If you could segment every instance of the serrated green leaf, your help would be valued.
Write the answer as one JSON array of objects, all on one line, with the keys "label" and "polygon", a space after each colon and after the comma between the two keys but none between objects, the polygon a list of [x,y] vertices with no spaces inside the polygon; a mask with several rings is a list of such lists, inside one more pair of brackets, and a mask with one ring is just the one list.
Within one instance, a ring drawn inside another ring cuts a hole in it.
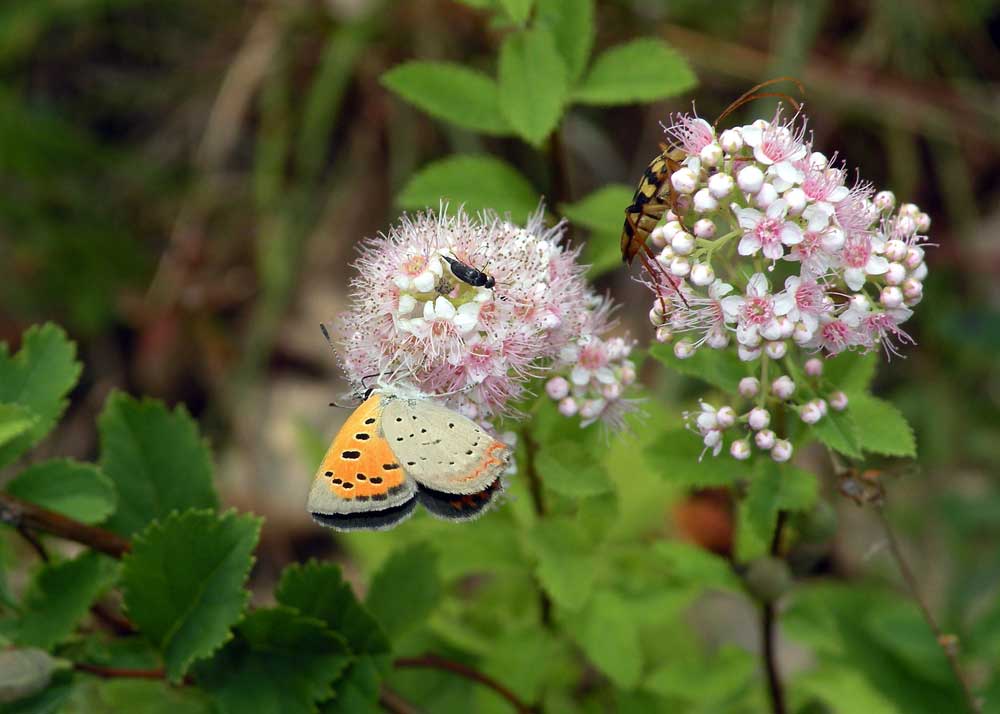
[{"label": "serrated green leaf", "polygon": [[725,559],[698,546],[680,541],[657,541],[652,548],[652,554],[658,562],[662,562],[672,580],[690,586],[736,591],[740,590],[740,582]]},{"label": "serrated green leaf", "polygon": [[493,210],[501,214],[509,213],[515,221],[522,222],[538,209],[540,196],[528,180],[510,165],[498,159],[484,155],[457,155],[428,164],[411,177],[396,199],[403,208],[437,210],[441,200],[450,202],[452,210],[462,204],[470,214],[482,210]]},{"label": "serrated green leaf", "polygon": [[747,363],[741,361],[736,354],[728,350],[717,350],[704,347],[696,351],[691,357],[682,360],[676,357],[671,344],[656,344],[651,346],[649,352],[656,359],[668,367],[688,376],[702,380],[730,394],[737,394],[739,381],[749,374]]},{"label": "serrated green leaf", "polygon": [[878,354],[874,352],[863,354],[855,352],[845,352],[824,360],[823,379],[831,388],[849,393],[865,392],[869,389],[876,373],[878,362]]},{"label": "serrated green leaf", "polygon": [[434,117],[467,129],[491,135],[509,135],[513,131],[501,112],[498,86],[495,80],[482,73],[457,64],[442,62],[412,61],[395,66],[381,76],[381,83],[407,101]]},{"label": "serrated green leaf", "polygon": [[663,432],[654,443],[644,449],[644,455],[649,468],[667,480],[689,487],[702,487],[732,485],[739,479],[750,477],[750,464],[737,461],[724,454],[714,458],[710,450],[702,456],[705,448],[698,434],[684,429],[671,429]]},{"label": "serrated green leaf", "polygon": [[596,559],[598,555],[595,551],[594,545],[578,525],[563,520],[547,519],[536,524],[530,542],[537,560],[536,574],[540,583],[555,603],[568,610],[579,610],[588,601],[597,576]]},{"label": "serrated green leaf", "polygon": [[654,101],[678,95],[696,86],[697,80],[686,59],[663,41],[650,38],[642,38],[609,49],[599,55],[582,83],[573,93],[573,99],[584,104],[612,105]]},{"label": "serrated green leaf", "polygon": [[594,594],[578,622],[571,625],[574,638],[594,665],[621,689],[632,689],[637,685],[642,671],[642,653],[640,645],[638,625],[628,601],[616,592],[601,589]]},{"label": "serrated green leaf", "polygon": [[322,620],[305,616],[290,608],[278,607],[252,612],[236,629],[236,637],[208,662],[198,667],[197,680],[201,687],[208,691],[222,714],[311,714],[316,711],[316,703],[335,695],[333,685],[351,658],[343,639],[326,629]]},{"label": "serrated green leaf", "polygon": [[779,510],[798,511],[810,508],[815,502],[818,495],[818,481],[815,474],[793,466],[777,463],[765,457],[761,457],[754,463],[754,471],[747,495],[740,507],[737,540],[737,558],[746,561],[766,553],[774,535]]},{"label": "serrated green leaf", "polygon": [[47,649],[65,639],[88,611],[92,603],[115,582],[118,574],[118,564],[105,556],[92,552],[87,552],[74,559],[44,566],[35,576],[23,601],[20,617],[17,623],[14,639],[18,644],[35,646]]},{"label": "serrated green leaf", "polygon": [[891,403],[863,393],[850,394],[848,410],[856,425],[859,445],[864,450],[890,456],[916,457],[916,443],[912,429],[898,409]]},{"label": "serrated green leaf", "polygon": [[195,422],[181,406],[170,412],[160,401],[148,399],[138,401],[123,393],[117,392],[109,396],[98,422],[101,442],[100,468],[115,484],[119,497],[117,509],[107,524],[108,528],[123,535],[129,535],[143,528],[155,519],[164,517],[173,512],[193,508],[217,508],[218,503],[212,482],[212,463],[210,449],[200,436]]},{"label": "serrated green leaf", "polygon": [[0,650],[0,703],[10,702],[33,695],[47,687],[56,671],[70,667],[67,661],[54,658],[42,649],[33,648]]},{"label": "serrated green leaf", "polygon": [[543,444],[536,455],[535,466],[546,487],[560,494],[576,498],[603,494],[611,490],[612,486],[603,467],[584,445],[567,441]]},{"label": "serrated green leaf", "polygon": [[857,426],[850,411],[840,412],[831,409],[822,419],[811,427],[812,433],[823,443],[830,448],[846,456],[853,458],[860,458],[862,454]]},{"label": "serrated green leaf", "polygon": [[340,568],[333,564],[323,564],[311,561],[304,565],[294,564],[285,569],[276,590],[276,598],[279,603],[294,608],[302,614],[324,621],[331,630],[344,638],[354,654],[389,654],[391,646],[380,625],[358,601],[348,583],[343,580]]},{"label": "serrated green leaf", "polygon": [[365,603],[368,610],[382,626],[388,636],[394,641],[425,619],[438,605],[442,595],[442,586],[438,572],[437,553],[427,544],[418,543],[394,552],[373,577]]},{"label": "serrated green leaf", "polygon": [[568,96],[568,77],[566,65],[556,48],[554,38],[545,26],[536,26],[529,29],[509,34],[501,46],[499,62],[499,85],[501,109],[509,123],[519,136],[538,148],[558,125]]},{"label": "serrated green leaf", "polygon": [[39,421],[39,417],[26,407],[18,404],[6,404],[0,404],[0,449],[9,442],[29,432]]},{"label": "serrated green leaf", "polygon": [[537,0],[536,23],[545,26],[552,33],[557,48],[563,58],[567,68],[570,83],[575,84],[583,73],[592,49],[595,31],[594,24],[594,0]]},{"label": "serrated green leaf", "polygon": [[757,666],[753,655],[739,648],[729,645],[722,648],[712,656],[704,656],[696,652],[679,652],[670,662],[651,673],[642,684],[644,688],[671,699],[698,704],[708,711],[726,711],[729,707],[725,705],[749,686],[755,676]]},{"label": "serrated green leaf", "polygon": [[591,231],[584,249],[582,260],[591,266],[589,276],[594,277],[622,265],[619,239],[624,219],[624,210],[631,202],[633,190],[624,185],[615,184],[601,188],[573,204],[561,204],[558,210],[575,224],[583,227]]},{"label": "serrated green leaf", "polygon": [[24,470],[7,485],[8,493],[87,524],[98,524],[114,511],[117,495],[113,482],[99,469],[93,465],[69,460],[54,460],[34,465]]},{"label": "serrated green leaf", "polygon": [[68,338],[62,329],[50,323],[40,326],[33,326],[24,332],[21,346],[17,354],[10,358],[7,343],[0,343],[0,403],[15,403],[30,410],[38,418],[29,429],[0,445],[0,467],[10,463],[25,451],[38,442],[51,430],[66,407],[66,396],[76,383],[82,367],[76,360],[76,346]]},{"label": "serrated green leaf", "polygon": [[354,658],[343,672],[336,684],[336,698],[323,703],[320,708],[321,714],[379,714],[382,710],[379,706],[378,701],[384,672],[386,668],[383,657],[362,655]]},{"label": "serrated green leaf", "polygon": [[77,680],[65,709],[66,714],[120,714],[124,713],[149,714],[211,714],[214,710],[207,696],[195,687],[173,687],[165,682],[134,679],[87,679]]},{"label": "serrated green leaf", "polygon": [[152,524],[134,538],[132,551],[125,557],[122,582],[125,606],[131,620],[162,653],[170,681],[179,681],[193,661],[208,656],[230,638],[230,627],[240,619],[250,594],[243,588],[253,561],[253,554],[262,520],[230,511],[220,516],[209,511],[187,511],[173,514]]},{"label": "serrated green leaf", "polygon": [[509,17],[514,23],[523,24],[530,16],[534,0],[500,0],[500,4],[504,9]]},{"label": "serrated green leaf", "polygon": [[506,627],[491,639],[489,650],[480,664],[482,672],[500,681],[525,701],[532,702],[537,700],[550,676],[552,664],[558,656],[560,645],[551,631],[532,625],[525,624]]}]

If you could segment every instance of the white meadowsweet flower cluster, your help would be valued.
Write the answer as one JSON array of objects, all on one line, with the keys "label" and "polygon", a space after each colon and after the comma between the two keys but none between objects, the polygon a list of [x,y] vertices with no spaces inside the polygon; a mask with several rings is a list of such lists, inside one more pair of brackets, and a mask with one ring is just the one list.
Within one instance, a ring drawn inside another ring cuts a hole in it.
[{"label": "white meadowsweet flower cluster", "polygon": [[[800,368],[808,360],[818,375],[823,363],[809,357],[881,349],[889,358],[913,340],[902,327],[923,298],[923,284],[928,272],[924,253],[931,219],[914,204],[897,205],[895,196],[856,179],[849,185],[847,168],[814,148],[804,114],[785,115],[780,105],[773,118],[717,132],[709,123],[693,115],[675,116],[666,132],[687,157],[669,179],[671,209],[650,237],[660,268],[647,277],[655,296],[649,316],[659,342],[672,343],[675,357],[686,360],[702,349],[734,350],[741,361],[756,364],[765,383],[768,363],[793,361]],[[705,404],[687,419],[715,455],[722,451],[725,432],[743,428],[747,432],[729,443],[731,456],[747,459],[756,447],[780,462],[791,457],[792,445],[773,432],[764,405],[745,412]],[[789,405],[805,423],[816,424],[832,409],[846,409],[846,397],[838,391],[800,403],[789,376],[765,385],[766,398]]]}]

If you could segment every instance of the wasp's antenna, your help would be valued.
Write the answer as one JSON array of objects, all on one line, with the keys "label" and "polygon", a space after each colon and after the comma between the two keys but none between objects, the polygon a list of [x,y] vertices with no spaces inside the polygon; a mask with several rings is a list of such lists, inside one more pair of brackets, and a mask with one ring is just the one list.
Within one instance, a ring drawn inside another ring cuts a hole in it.
[{"label": "wasp's antenna", "polygon": [[735,110],[752,101],[768,97],[777,97],[785,99],[798,111],[801,104],[788,94],[777,92],[758,92],[762,89],[781,82],[790,82],[795,84],[801,96],[806,94],[803,84],[798,80],[792,77],[782,76],[765,81],[754,86],[730,104],[716,119],[713,123],[713,128],[717,127],[720,122]]}]

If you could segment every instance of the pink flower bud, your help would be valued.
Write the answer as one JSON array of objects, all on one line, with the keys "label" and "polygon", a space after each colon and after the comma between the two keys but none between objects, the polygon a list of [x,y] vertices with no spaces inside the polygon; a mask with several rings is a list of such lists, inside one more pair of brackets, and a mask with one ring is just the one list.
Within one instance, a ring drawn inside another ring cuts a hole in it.
[{"label": "pink flower bud", "polygon": [[923,283],[912,278],[909,278],[903,282],[902,288],[903,294],[906,299],[910,300],[921,297],[923,293]]},{"label": "pink flower bud", "polygon": [[910,276],[917,280],[922,281],[926,279],[928,272],[927,266],[925,262],[921,262],[917,267],[912,269]]},{"label": "pink flower bud", "polygon": [[822,411],[817,403],[813,400],[803,405],[799,412],[800,419],[807,424],[814,424],[818,422],[822,419],[823,415]]},{"label": "pink flower bud", "polygon": [[778,199],[778,195],[777,191],[771,183],[764,183],[761,188],[754,197],[754,203],[760,208],[765,210]]},{"label": "pink flower bud", "polygon": [[708,183],[708,189],[712,196],[720,200],[729,196],[734,187],[734,181],[731,175],[724,173],[716,173],[709,178]]},{"label": "pink flower bud", "polygon": [[738,130],[732,129],[728,129],[723,131],[719,138],[720,145],[724,152],[728,154],[733,154],[737,153],[743,148],[744,144],[742,136]]},{"label": "pink flower bud", "polygon": [[787,353],[787,343],[783,341],[771,341],[766,343],[764,350],[768,357],[775,360],[781,360]]},{"label": "pink flower bud", "polygon": [[892,309],[900,307],[903,301],[903,294],[899,287],[889,285],[883,288],[880,295],[880,302],[887,308]]},{"label": "pink flower bud", "polygon": [[719,145],[713,142],[704,146],[698,154],[702,164],[708,167],[715,167],[721,162],[723,155],[723,150]]},{"label": "pink flower bud", "polygon": [[788,205],[788,212],[792,215],[800,215],[806,207],[808,200],[806,194],[801,188],[795,187],[785,192],[784,197]]},{"label": "pink flower bud", "polygon": [[752,430],[758,430],[766,428],[770,423],[770,414],[766,409],[759,407],[755,407],[748,413],[748,423]]},{"label": "pink flower bud", "polygon": [[662,249],[666,244],[666,240],[662,226],[656,226],[650,234],[650,241],[655,248]]},{"label": "pink flower bud", "polygon": [[732,457],[740,461],[748,459],[751,454],[751,449],[748,441],[744,439],[733,441],[730,447],[730,453]]},{"label": "pink flower bud", "polygon": [[683,339],[674,344],[674,353],[677,358],[682,360],[692,357],[696,350],[689,340]]},{"label": "pink flower bud", "polygon": [[791,397],[795,390],[795,382],[787,375],[782,375],[773,381],[771,387],[771,393],[780,400],[785,400]]},{"label": "pink flower bud", "polygon": [[908,248],[904,263],[908,269],[913,270],[924,261],[924,250],[918,246],[912,246]]},{"label": "pink flower bud", "polygon": [[874,200],[874,204],[879,211],[884,212],[890,211],[895,205],[896,197],[892,191],[884,190],[876,194]]},{"label": "pink flower bud", "polygon": [[662,307],[658,303],[654,303],[654,307],[649,310],[649,318],[650,322],[654,327],[658,327],[666,323],[666,319],[662,311]]},{"label": "pink flower bud", "polygon": [[731,427],[735,423],[737,416],[735,410],[730,406],[722,406],[716,413],[716,422],[719,428],[724,429]]},{"label": "pink flower bud", "polygon": [[656,329],[655,337],[657,341],[661,343],[665,343],[671,341],[673,337],[673,332],[669,327],[665,326],[661,326]]},{"label": "pink flower bud", "polygon": [[684,230],[682,223],[675,219],[669,221],[663,225],[663,236],[666,243],[670,243],[673,237],[676,233]]},{"label": "pink flower bud", "polygon": [[694,210],[699,213],[708,213],[714,211],[718,208],[718,201],[710,192],[708,188],[703,188],[695,192],[693,202]]},{"label": "pink flower bud", "polygon": [[926,213],[922,212],[918,214],[916,220],[917,230],[921,233],[926,233],[930,229],[931,223],[931,217]]},{"label": "pink flower bud", "polygon": [[776,462],[787,462],[791,457],[793,452],[793,448],[790,442],[784,439],[779,439],[775,441],[771,451],[771,458]]},{"label": "pink flower bud", "polygon": [[579,410],[579,414],[583,420],[595,420],[600,416],[604,409],[606,404],[603,400],[588,400],[583,403]]},{"label": "pink flower bud", "polygon": [[814,332],[808,328],[808,326],[801,322],[796,323],[792,338],[797,345],[804,345],[810,342],[813,338]]},{"label": "pink flower bud", "polygon": [[900,285],[906,277],[907,270],[901,263],[895,262],[890,262],[884,279],[888,285]]},{"label": "pink flower bud", "polygon": [[757,395],[759,391],[759,380],[755,377],[743,377],[738,384],[738,390],[741,395],[746,398],[751,399]]},{"label": "pink flower bud", "polygon": [[912,203],[903,203],[899,209],[899,215],[909,217],[915,219],[919,215],[920,211],[919,207]]},{"label": "pink flower bud", "polygon": [[711,266],[703,263],[699,263],[692,266],[690,273],[690,282],[697,286],[702,287],[710,285],[714,282],[715,278],[714,271]]},{"label": "pink flower bud", "polygon": [[752,362],[759,358],[762,352],[761,348],[759,346],[755,347],[749,347],[740,343],[737,352],[740,360],[746,362]]},{"label": "pink flower bud", "polygon": [[902,261],[906,257],[907,249],[906,243],[901,240],[893,238],[887,241],[885,245],[885,255],[888,260],[896,262]]},{"label": "pink flower bud", "polygon": [[687,256],[693,251],[695,244],[693,237],[688,233],[684,231],[677,231],[671,239],[671,246],[676,256]]},{"label": "pink flower bud", "polygon": [[671,260],[669,268],[671,274],[677,277],[686,277],[690,271],[690,262],[686,256],[676,256]]},{"label": "pink flower bud", "polygon": [[556,400],[561,400],[568,396],[570,389],[568,381],[562,377],[554,377],[546,382],[546,392],[551,399]]},{"label": "pink flower bud", "polygon": [[696,222],[693,228],[694,235],[700,238],[713,238],[716,232],[716,225],[713,220],[706,218],[702,218]]},{"label": "pink flower bud", "polygon": [[754,194],[759,192],[764,184],[764,174],[756,165],[750,165],[741,169],[737,175],[737,184],[743,193]]},{"label": "pink flower bud", "polygon": [[848,396],[842,391],[837,391],[830,395],[829,405],[836,411],[842,411],[846,409],[848,405]]},{"label": "pink flower bud", "polygon": [[571,397],[567,397],[559,402],[558,409],[561,414],[566,417],[571,417],[577,414],[578,408],[576,401]]},{"label": "pink flower bud", "polygon": [[723,329],[712,329],[707,335],[705,344],[712,349],[723,349],[727,347],[730,341],[729,334]]},{"label": "pink flower bud", "polygon": [[806,374],[813,377],[822,375],[823,371],[823,361],[817,358],[811,358],[805,362],[804,368]]},{"label": "pink flower bud", "polygon": [[776,435],[771,429],[763,429],[755,433],[754,440],[758,448],[766,451],[772,449],[776,440]]},{"label": "pink flower bud", "polygon": [[671,175],[671,184],[675,191],[682,194],[690,194],[694,192],[698,183],[698,178],[694,171],[686,166],[676,171]]}]

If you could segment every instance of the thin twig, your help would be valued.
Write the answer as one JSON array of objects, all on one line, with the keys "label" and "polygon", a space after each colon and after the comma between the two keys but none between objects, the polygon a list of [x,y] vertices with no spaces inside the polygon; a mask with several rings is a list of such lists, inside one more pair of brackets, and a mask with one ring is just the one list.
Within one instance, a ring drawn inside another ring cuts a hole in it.
[{"label": "thin twig", "polygon": [[407,701],[394,691],[384,686],[379,697],[379,703],[385,710],[391,714],[422,714],[421,711]]},{"label": "thin twig", "polygon": [[885,513],[883,504],[875,503],[875,510],[886,534],[890,552],[913,598],[917,603],[927,623],[946,657],[953,672],[963,692],[969,711],[975,714],[981,714],[982,710],[981,701],[975,696],[958,660],[956,637],[942,632],[920,591],[917,581],[903,554],[898,540]]},{"label": "thin twig", "polygon": [[[777,659],[776,635],[777,625],[777,613],[774,602],[763,603],[761,610],[761,627],[763,646],[763,652],[769,692],[773,714],[785,714],[787,710]],[[780,553],[782,532],[786,517],[785,511],[780,511],[778,516],[774,534],[770,547],[771,557],[779,557]]]},{"label": "thin twig", "polygon": [[431,654],[420,657],[410,658],[401,658],[394,661],[394,667],[399,668],[428,668],[448,671],[488,687],[507,701],[516,709],[519,714],[537,714],[541,710],[536,706],[528,705],[509,689],[490,677],[464,664],[436,656]]},{"label": "thin twig", "polygon": [[43,562],[48,563],[50,559],[44,546],[38,538],[25,527],[23,525],[16,528],[19,534],[36,552],[38,556]]},{"label": "thin twig", "polygon": [[17,498],[7,493],[0,492],[0,521],[20,530],[39,531],[79,543],[116,558],[120,558],[131,549],[131,545],[128,540],[108,530],[84,524],[58,513]]},{"label": "thin twig", "polygon": [[[531,434],[529,428],[525,427],[520,431],[525,445],[525,453],[523,467],[525,477],[527,481],[535,513],[538,519],[543,519],[547,513],[542,483],[535,467],[535,456],[538,446]],[[539,585],[539,598],[540,618],[544,626],[549,629],[553,627],[552,606],[552,601],[543,586]]]},{"label": "thin twig", "polygon": [[105,625],[114,633],[121,636],[127,636],[136,633],[134,625],[125,617],[112,609],[104,603],[97,602],[92,605],[90,609],[93,615]]}]

